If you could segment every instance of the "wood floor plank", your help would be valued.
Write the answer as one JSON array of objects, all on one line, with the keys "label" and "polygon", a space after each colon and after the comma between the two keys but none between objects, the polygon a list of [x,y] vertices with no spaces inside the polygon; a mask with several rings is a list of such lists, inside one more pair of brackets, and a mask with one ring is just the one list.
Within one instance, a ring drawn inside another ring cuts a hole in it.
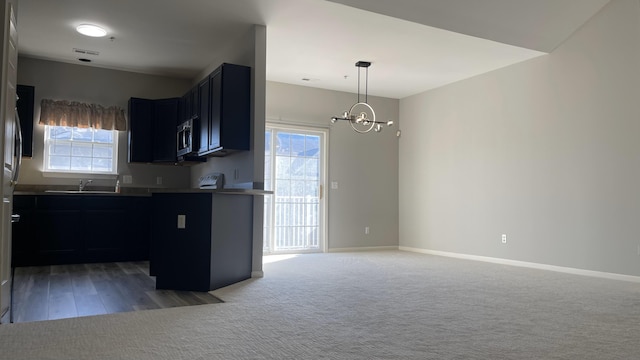
[{"label": "wood floor plank", "polygon": [[23,296],[22,300],[13,301],[16,308],[14,310],[14,321],[21,322],[48,320],[49,304],[48,298],[49,296],[49,273],[36,271],[30,274],[27,281],[26,291],[22,294]]},{"label": "wood floor plank", "polygon": [[175,291],[176,296],[183,300],[190,305],[201,305],[207,303],[204,301],[200,298],[194,295],[194,292],[188,291]]},{"label": "wood floor plank", "polygon": [[154,309],[159,307],[147,294],[145,289],[140,286],[131,275],[122,278],[118,281],[114,283],[121,293],[133,307],[137,306],[142,307],[149,309]]},{"label": "wood floor plank", "polygon": [[72,282],[73,292],[75,296],[86,295],[97,295],[97,291],[89,275],[90,274],[80,274],[72,277]]},{"label": "wood floor plank", "polygon": [[116,263],[125,274],[135,274],[140,272],[140,268],[135,264],[131,262],[118,262]]},{"label": "wood floor plank", "polygon": [[107,314],[108,312],[103,303],[101,297],[97,293],[93,294],[74,294],[74,298],[76,305],[78,316],[86,316]]},{"label": "wood floor plank", "polygon": [[75,300],[72,292],[60,292],[56,293],[50,293],[49,300],[48,319],[51,320],[57,319],[77,317],[78,315]]},{"label": "wood floor plank", "polygon": [[114,313],[132,311],[134,310],[133,307],[121,293],[119,289],[114,284],[107,280],[94,280],[93,282],[98,294],[100,297],[108,313]]},{"label": "wood floor plank", "polygon": [[49,277],[49,288],[50,296],[65,293],[72,293],[73,291],[71,277],[68,273],[52,273]]},{"label": "wood floor plank", "polygon": [[149,291],[145,292],[151,297],[151,299],[155,302],[162,308],[167,308],[184,306],[188,306],[189,304],[183,300],[176,296],[175,292],[171,290],[156,290],[154,291]]}]

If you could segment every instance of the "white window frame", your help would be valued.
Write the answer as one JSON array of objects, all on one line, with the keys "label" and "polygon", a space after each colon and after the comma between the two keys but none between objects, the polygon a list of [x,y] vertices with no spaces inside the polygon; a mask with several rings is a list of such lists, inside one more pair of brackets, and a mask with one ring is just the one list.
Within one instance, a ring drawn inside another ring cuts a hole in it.
[{"label": "white window frame", "polygon": [[44,140],[43,173],[48,174],[53,174],[57,173],[64,174],[94,174],[117,175],[118,163],[117,165],[118,155],[118,130],[103,130],[105,131],[113,131],[113,142],[110,144],[106,143],[88,142],[90,144],[109,147],[112,151],[112,168],[108,171],[85,170],[49,168],[50,147],[53,142],[66,144],[67,143],[72,144],[74,140],[53,140],[50,138],[51,128],[56,126],[45,125]]}]

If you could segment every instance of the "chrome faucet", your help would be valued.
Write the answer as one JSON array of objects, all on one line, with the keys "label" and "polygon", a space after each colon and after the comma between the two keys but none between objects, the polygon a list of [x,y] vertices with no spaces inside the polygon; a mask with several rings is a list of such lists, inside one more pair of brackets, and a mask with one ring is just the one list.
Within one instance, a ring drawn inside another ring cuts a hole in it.
[{"label": "chrome faucet", "polygon": [[84,184],[82,179],[80,179],[79,184],[79,191],[83,191],[85,187],[91,183],[93,181],[91,180],[86,180],[86,184],[85,182]]}]

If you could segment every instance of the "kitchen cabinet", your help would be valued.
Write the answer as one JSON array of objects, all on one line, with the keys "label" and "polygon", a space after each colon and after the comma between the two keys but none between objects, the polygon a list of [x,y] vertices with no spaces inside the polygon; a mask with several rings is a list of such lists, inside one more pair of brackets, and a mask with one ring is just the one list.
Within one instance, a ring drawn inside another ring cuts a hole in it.
[{"label": "kitchen cabinet", "polygon": [[198,88],[199,87],[195,86],[186,93],[181,97],[180,102],[181,105],[180,110],[180,114],[177,125],[185,121],[193,118],[198,116],[199,105],[198,94]]},{"label": "kitchen cabinet", "polygon": [[153,103],[154,118],[153,127],[153,162],[175,162],[177,157],[176,122],[178,118],[178,110],[179,98],[171,98],[169,99],[154,100]]},{"label": "kitchen cabinet", "polygon": [[128,136],[129,146],[129,163],[142,162],[176,162],[176,156],[177,146],[176,139],[176,124],[179,118],[179,98],[172,98],[155,100],[138,98],[130,98],[128,106],[129,114],[129,132]]},{"label": "kitchen cabinet", "polygon": [[[206,118],[201,113],[201,128],[202,134],[200,155],[217,156],[224,156],[233,152],[250,149],[250,112],[251,106],[250,91],[251,83],[250,76],[251,68],[244,66],[224,63],[210,74],[208,78],[209,86],[208,107],[209,113]],[[202,145],[206,144],[206,150]]]},{"label": "kitchen cabinet", "polygon": [[20,221],[13,224],[13,249],[12,254],[13,266],[36,266],[58,264],[124,261],[148,260],[149,254],[151,217],[149,211],[151,197],[115,195],[14,195],[14,212],[21,215]]},{"label": "kitchen cabinet", "polygon": [[18,115],[19,115],[22,134],[22,157],[33,157],[33,137],[34,115],[34,105],[35,87],[26,85],[17,85],[16,91],[18,98],[16,104]]},{"label": "kitchen cabinet", "polygon": [[156,288],[191,291],[209,291],[250,278],[252,266],[252,229],[253,197],[249,195],[234,195],[199,192],[197,193],[154,193],[152,197],[152,230],[150,268],[156,278]]},{"label": "kitchen cabinet", "polygon": [[128,131],[128,160],[130,163],[139,162],[153,162],[153,142],[151,137],[153,106],[153,101],[148,99],[134,98],[130,98],[128,105],[129,124]]},{"label": "kitchen cabinet", "polygon": [[203,154],[208,151],[209,139],[209,127],[210,105],[210,84],[209,77],[207,77],[198,84],[198,99],[199,109],[198,130],[198,134],[194,134],[194,136],[200,136],[198,152]]}]

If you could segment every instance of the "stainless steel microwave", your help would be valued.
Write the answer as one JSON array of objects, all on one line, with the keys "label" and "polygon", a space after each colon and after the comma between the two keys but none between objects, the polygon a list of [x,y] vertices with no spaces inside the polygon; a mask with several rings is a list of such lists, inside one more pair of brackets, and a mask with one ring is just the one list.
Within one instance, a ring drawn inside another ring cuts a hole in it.
[{"label": "stainless steel microwave", "polygon": [[197,154],[199,147],[199,139],[200,139],[198,118],[195,117],[185,121],[177,126],[177,156],[180,157],[181,156]]}]

